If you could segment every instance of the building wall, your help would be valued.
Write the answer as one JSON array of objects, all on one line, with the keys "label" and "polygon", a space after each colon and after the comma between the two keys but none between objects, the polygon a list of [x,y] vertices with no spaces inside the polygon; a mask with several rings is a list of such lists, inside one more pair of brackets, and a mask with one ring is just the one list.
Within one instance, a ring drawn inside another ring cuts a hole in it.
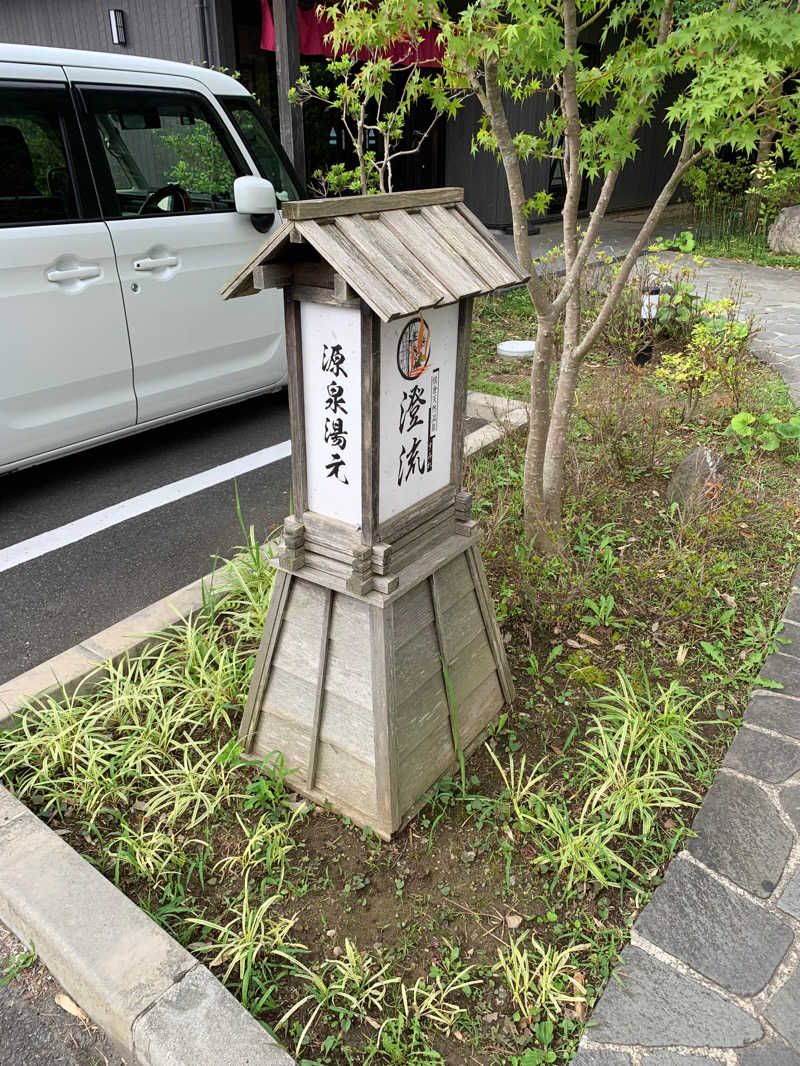
[{"label": "building wall", "polygon": [[[509,226],[511,222],[510,205],[503,168],[493,155],[480,149],[473,155],[471,151],[472,138],[479,127],[482,111],[476,99],[471,97],[445,126],[445,184],[465,187],[465,203],[489,226]],[[642,127],[638,136],[639,152],[623,169],[618,179],[610,206],[611,211],[634,210],[651,206],[673,169],[677,152],[667,153],[669,133],[661,107],[650,124]],[[536,133],[550,106],[555,106],[552,99],[543,94],[534,96],[519,104],[507,100],[507,111],[512,132],[524,130]],[[528,196],[549,188],[550,163],[532,161],[522,165],[523,182]],[[596,182],[587,189],[586,207],[594,207],[602,183]],[[558,204],[554,203],[554,213],[561,211]]]},{"label": "building wall", "polygon": [[[471,96],[445,126],[445,185],[464,186],[466,205],[488,226],[505,226],[511,223],[510,203],[503,168],[493,154],[479,148],[473,156],[471,148],[473,136],[479,128],[482,110],[477,100]],[[512,130],[535,129],[545,116],[547,97],[537,95],[520,104],[508,103],[508,114]],[[528,196],[549,185],[549,163],[532,161],[522,165],[523,179]]]},{"label": "building wall", "polygon": [[[106,0],[0,0],[0,41],[148,56],[185,62],[209,62],[215,66],[234,66],[232,4],[218,0],[154,0],[126,0],[118,5],[124,11],[127,40],[126,46],[113,45],[108,10],[117,4]],[[205,50],[201,19],[204,7],[207,27],[208,55]]]}]

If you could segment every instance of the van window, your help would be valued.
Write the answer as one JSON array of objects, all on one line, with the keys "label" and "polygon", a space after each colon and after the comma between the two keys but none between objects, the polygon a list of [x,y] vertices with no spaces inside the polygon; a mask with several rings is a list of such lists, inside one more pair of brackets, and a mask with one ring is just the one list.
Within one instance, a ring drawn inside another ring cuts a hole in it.
[{"label": "van window", "polygon": [[15,88],[0,88],[0,225],[17,224],[35,224],[76,219],[77,213],[75,193],[68,165],[65,135],[65,126],[69,104],[64,91],[35,89],[30,92]]},{"label": "van window", "polygon": [[301,183],[293,172],[289,163],[275,139],[259,107],[252,98],[241,96],[219,98],[257,164],[261,175],[271,181],[275,189],[279,201],[294,200],[301,198]]},{"label": "van window", "polygon": [[234,211],[233,184],[236,177],[247,172],[242,161],[237,159],[219,121],[202,99],[190,93],[136,91],[84,90],[84,96],[110,172],[115,197],[114,212],[119,218],[189,212]]}]

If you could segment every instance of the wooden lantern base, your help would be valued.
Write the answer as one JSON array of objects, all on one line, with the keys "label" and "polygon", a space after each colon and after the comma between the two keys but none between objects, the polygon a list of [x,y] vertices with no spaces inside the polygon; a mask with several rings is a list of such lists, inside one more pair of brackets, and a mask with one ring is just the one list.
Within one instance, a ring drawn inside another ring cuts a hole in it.
[{"label": "wooden lantern base", "polygon": [[513,699],[513,686],[474,534],[450,536],[422,559],[399,571],[396,591],[386,594],[374,590],[362,595],[347,590],[343,582],[305,567],[293,573],[280,562],[240,733],[247,754],[260,760],[279,750],[291,774],[288,787],[318,803],[326,803],[387,840],[418,811],[422,797],[443,775],[457,768],[459,747],[466,755],[483,737],[505,703]]}]

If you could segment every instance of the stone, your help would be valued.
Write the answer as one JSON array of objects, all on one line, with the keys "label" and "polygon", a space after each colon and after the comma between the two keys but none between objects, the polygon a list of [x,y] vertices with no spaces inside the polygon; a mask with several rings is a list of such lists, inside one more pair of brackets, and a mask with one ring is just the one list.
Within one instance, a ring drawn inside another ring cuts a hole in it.
[{"label": "stone", "polygon": [[800,769],[800,744],[785,740],[748,728],[745,724],[735,738],[723,762],[723,766],[770,783],[780,783],[785,781]]},{"label": "stone", "polygon": [[745,714],[745,722],[795,738],[800,740],[800,701],[774,692],[760,692],[752,696]]},{"label": "stone", "polygon": [[635,947],[629,946],[622,951],[622,961],[593,1010],[591,1038],[594,1043],[632,1044],[648,1047],[666,1047],[670,1046],[727,1048],[744,1046],[761,1038],[764,1032],[757,1020],[730,1001]]},{"label": "stone", "polygon": [[722,773],[718,777],[707,794],[694,820],[693,829],[697,836],[686,843],[689,852],[704,864],[760,898],[768,898],[781,878],[793,841],[793,835],[784,825],[766,793],[756,784]]},{"label": "stone", "polygon": [[8,823],[0,834],[0,919],[25,943],[34,942],[40,959],[73,999],[121,1046],[130,1051],[131,1027],[135,1019],[196,964],[196,960],[88,862],[28,811]]},{"label": "stone", "polygon": [[800,625],[789,620],[785,620],[781,631],[776,636],[776,648],[784,654],[796,658],[800,658]]},{"label": "stone", "polygon": [[0,833],[14,820],[24,816],[31,818],[35,817],[6,789],[0,784]]},{"label": "stone", "polygon": [[[784,621],[796,624],[800,624],[800,590],[792,592],[784,612]],[[793,590],[796,588],[796,584],[798,577],[797,572],[793,580]]]},{"label": "stone", "polygon": [[800,974],[796,971],[784,984],[772,998],[763,1011],[763,1015],[770,1023],[789,1043],[796,1050],[800,1051]]},{"label": "stone", "polygon": [[588,1049],[579,1047],[577,1054],[571,1061],[570,1066],[630,1066],[631,1061],[629,1056],[620,1052],[607,1050]]},{"label": "stone", "polygon": [[800,1056],[787,1046],[783,1044],[772,1043],[748,1048],[742,1051],[739,1057],[739,1066],[800,1066]]},{"label": "stone", "polygon": [[704,446],[697,446],[685,456],[673,473],[667,489],[667,499],[670,504],[676,503],[682,510],[694,511],[703,510],[711,503],[713,495],[721,486],[724,467],[723,458]]},{"label": "stone", "polygon": [[780,800],[782,808],[792,821],[798,834],[800,834],[800,785],[791,785],[782,789],[780,793]]},{"label": "stone", "polygon": [[795,918],[800,919],[800,873],[795,873],[791,880],[789,881],[777,902],[780,909]]},{"label": "stone", "polygon": [[142,1066],[295,1066],[294,1060],[216,979],[206,967],[199,964],[159,998],[153,1007],[136,1020],[133,1029],[133,1045],[136,1062]]},{"label": "stone", "polygon": [[707,1066],[718,1062],[705,1056],[691,1055],[683,1055],[673,1051],[661,1051],[654,1054],[646,1054],[641,1061],[643,1066]]},{"label": "stone", "polygon": [[768,248],[775,254],[792,255],[800,255],[800,204],[783,208],[770,228],[767,237]]},{"label": "stone", "polygon": [[778,651],[769,655],[761,668],[760,677],[779,685],[781,693],[791,696],[800,697],[800,664],[796,657]]},{"label": "stone", "polygon": [[755,903],[735,894],[705,871],[686,859],[678,858],[671,863],[661,884],[637,920],[634,927],[639,934],[720,986],[740,996],[756,995],[772,976],[792,943],[793,936],[791,927]]}]

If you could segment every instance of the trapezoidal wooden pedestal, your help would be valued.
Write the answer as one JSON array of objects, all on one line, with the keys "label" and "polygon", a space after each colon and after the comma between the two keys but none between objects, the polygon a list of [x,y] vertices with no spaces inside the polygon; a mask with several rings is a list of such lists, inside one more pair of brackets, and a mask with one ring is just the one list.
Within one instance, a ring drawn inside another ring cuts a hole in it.
[{"label": "trapezoidal wooden pedestal", "polygon": [[422,796],[444,775],[458,766],[458,748],[466,754],[478,744],[514,691],[475,536],[454,535],[428,554],[427,559],[400,570],[398,588],[389,595],[373,591],[361,596],[345,590],[342,583],[305,567],[292,573],[279,566],[240,733],[248,756],[262,759],[279,750],[290,770],[289,787],[318,803],[327,803],[387,840],[418,810]]}]

